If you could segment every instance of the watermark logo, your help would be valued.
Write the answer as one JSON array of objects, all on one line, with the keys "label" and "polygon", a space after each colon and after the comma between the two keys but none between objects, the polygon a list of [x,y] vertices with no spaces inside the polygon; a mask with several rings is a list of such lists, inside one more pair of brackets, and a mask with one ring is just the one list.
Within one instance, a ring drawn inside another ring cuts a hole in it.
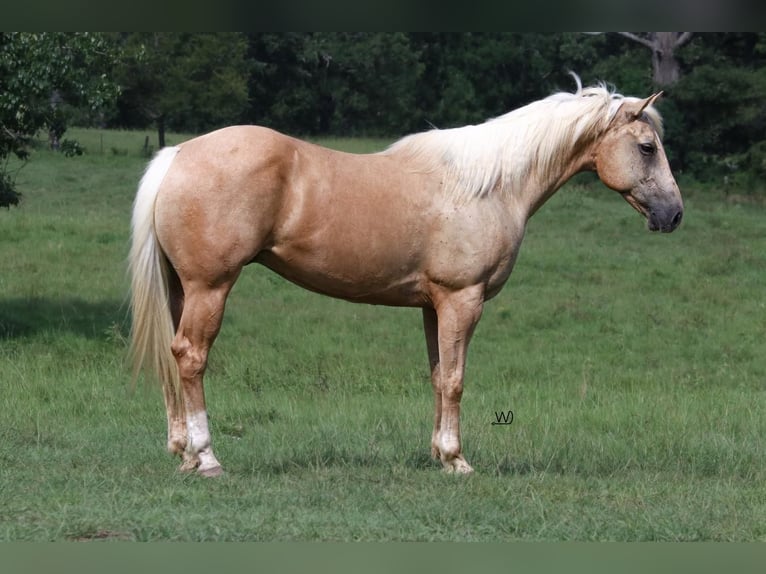
[{"label": "watermark logo", "polygon": [[514,414],[512,410],[506,411],[499,411],[494,412],[496,420],[491,423],[493,425],[509,425],[513,423],[514,418]]}]

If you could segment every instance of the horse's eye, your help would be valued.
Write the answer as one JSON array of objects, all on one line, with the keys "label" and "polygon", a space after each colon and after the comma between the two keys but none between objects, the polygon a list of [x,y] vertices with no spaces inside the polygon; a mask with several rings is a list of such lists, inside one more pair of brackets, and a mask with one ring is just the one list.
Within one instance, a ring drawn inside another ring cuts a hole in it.
[{"label": "horse's eye", "polygon": [[652,143],[643,143],[638,145],[641,153],[648,156],[648,155],[652,155],[655,153],[656,149],[655,145]]}]

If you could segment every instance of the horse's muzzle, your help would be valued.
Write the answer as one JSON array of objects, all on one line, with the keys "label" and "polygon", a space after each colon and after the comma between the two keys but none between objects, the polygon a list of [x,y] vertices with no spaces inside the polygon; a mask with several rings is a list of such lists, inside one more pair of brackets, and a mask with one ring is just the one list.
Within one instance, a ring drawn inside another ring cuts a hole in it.
[{"label": "horse's muzzle", "polygon": [[674,231],[681,223],[683,216],[683,208],[676,206],[671,208],[662,210],[651,210],[648,216],[648,228],[652,231],[660,231],[664,233],[668,233]]}]

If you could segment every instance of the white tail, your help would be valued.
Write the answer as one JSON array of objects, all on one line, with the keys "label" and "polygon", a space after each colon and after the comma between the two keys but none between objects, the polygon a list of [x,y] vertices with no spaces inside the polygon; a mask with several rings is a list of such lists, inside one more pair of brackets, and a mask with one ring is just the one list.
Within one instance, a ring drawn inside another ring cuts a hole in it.
[{"label": "white tail", "polygon": [[157,240],[154,222],[155,201],[161,184],[178,151],[178,147],[169,147],[161,150],[150,163],[142,179],[134,202],[131,226],[132,232],[131,247],[129,257],[129,269],[131,277],[131,307],[132,315],[131,346],[134,380],[142,369],[160,381],[166,390],[166,395],[181,400],[180,380],[175,359],[171,351],[171,343],[175,333],[169,302],[167,261]]}]

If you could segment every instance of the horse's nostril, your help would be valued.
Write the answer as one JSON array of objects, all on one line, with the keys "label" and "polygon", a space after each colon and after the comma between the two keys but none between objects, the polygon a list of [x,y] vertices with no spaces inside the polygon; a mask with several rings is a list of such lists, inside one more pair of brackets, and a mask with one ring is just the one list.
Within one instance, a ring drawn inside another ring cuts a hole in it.
[{"label": "horse's nostril", "polygon": [[683,215],[683,213],[680,209],[675,215],[672,220],[671,223],[672,227],[677,227],[680,223],[682,219]]}]

